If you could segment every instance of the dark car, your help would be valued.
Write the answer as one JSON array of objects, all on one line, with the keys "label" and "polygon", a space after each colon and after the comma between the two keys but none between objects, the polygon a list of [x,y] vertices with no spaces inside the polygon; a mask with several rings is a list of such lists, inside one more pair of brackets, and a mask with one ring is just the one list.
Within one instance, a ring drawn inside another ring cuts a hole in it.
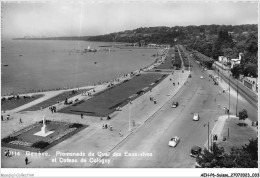
[{"label": "dark car", "polygon": [[194,157],[198,157],[200,154],[202,150],[201,147],[197,146],[193,146],[191,150],[190,156]]},{"label": "dark car", "polygon": [[192,77],[190,73],[189,76],[190,79]]},{"label": "dark car", "polygon": [[179,105],[178,102],[173,102],[172,105],[173,108],[179,107],[177,106]]}]

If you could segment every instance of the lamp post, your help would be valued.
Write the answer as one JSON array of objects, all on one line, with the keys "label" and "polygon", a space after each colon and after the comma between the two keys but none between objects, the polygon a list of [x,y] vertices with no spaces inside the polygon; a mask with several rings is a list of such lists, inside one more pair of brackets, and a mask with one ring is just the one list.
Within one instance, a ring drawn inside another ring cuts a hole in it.
[{"label": "lamp post", "polygon": [[180,72],[182,71],[179,71],[179,80],[178,85],[180,89]]},{"label": "lamp post", "polygon": [[209,130],[209,121],[208,124],[208,151],[209,149],[209,143],[210,139]]},{"label": "lamp post", "polygon": [[228,116],[228,120],[230,117],[230,73],[229,75],[229,103]]},{"label": "lamp post", "polygon": [[129,130],[128,128],[129,132],[131,131],[131,127],[130,123],[131,119],[131,105],[132,103],[130,99],[129,106]]},{"label": "lamp post", "polygon": [[208,141],[207,142],[208,146],[208,150],[209,150],[210,144],[209,145],[210,140],[210,136],[209,131],[210,133],[209,128],[209,120],[207,124],[205,124],[204,123],[204,127],[207,125],[208,129],[207,133],[208,131]]},{"label": "lamp post", "polygon": [[237,97],[236,110],[236,116],[238,116],[237,112],[238,108],[238,79],[237,81]]}]

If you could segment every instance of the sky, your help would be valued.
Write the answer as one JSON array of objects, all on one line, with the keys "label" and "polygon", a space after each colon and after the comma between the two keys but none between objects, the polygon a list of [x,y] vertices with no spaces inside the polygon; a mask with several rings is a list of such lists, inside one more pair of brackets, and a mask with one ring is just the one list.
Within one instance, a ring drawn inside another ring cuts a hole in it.
[{"label": "sky", "polygon": [[254,24],[258,24],[258,5],[256,1],[246,1],[232,2],[216,1],[212,2],[208,1],[190,1],[154,0],[132,1],[106,0],[99,0],[85,1],[81,0],[75,1],[34,1],[9,1],[1,2],[1,19],[2,37],[14,37],[35,36],[39,37],[66,36],[84,36],[99,35],[128,30],[131,30],[142,27],[167,26],[166,27],[196,25],[208,25],[212,24],[229,25]]}]

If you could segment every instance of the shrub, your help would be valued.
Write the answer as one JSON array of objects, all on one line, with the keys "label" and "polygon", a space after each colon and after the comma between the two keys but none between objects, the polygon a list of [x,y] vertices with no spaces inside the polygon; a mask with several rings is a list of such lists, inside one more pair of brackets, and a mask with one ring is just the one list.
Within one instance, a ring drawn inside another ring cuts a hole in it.
[{"label": "shrub", "polygon": [[12,141],[18,140],[18,138],[17,137],[13,137],[9,136],[4,138],[3,137],[2,142],[7,143],[11,142]]},{"label": "shrub", "polygon": [[42,141],[38,141],[34,143],[33,143],[31,147],[42,149],[48,146],[50,144],[48,142]]},{"label": "shrub", "polygon": [[79,128],[83,127],[83,124],[78,123],[74,123],[70,125],[69,128]]},{"label": "shrub", "polygon": [[248,117],[247,110],[243,109],[243,110],[239,112],[239,120],[244,120]]},{"label": "shrub", "polygon": [[[49,124],[51,121],[52,120],[45,120],[45,124]],[[41,124],[44,122],[42,120],[38,122]]]}]

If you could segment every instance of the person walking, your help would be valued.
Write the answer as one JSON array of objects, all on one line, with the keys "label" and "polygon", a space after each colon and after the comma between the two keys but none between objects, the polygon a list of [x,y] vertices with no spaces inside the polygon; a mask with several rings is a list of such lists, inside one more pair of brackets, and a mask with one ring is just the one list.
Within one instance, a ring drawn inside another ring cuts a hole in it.
[{"label": "person walking", "polygon": [[3,115],[1,115],[1,121],[4,121]]},{"label": "person walking", "polygon": [[23,123],[21,117],[20,118],[20,123]]},{"label": "person walking", "polygon": [[119,134],[121,138],[123,135],[120,129]]},{"label": "person walking", "polygon": [[26,156],[25,160],[25,164],[28,165],[28,158]]},{"label": "person walking", "polygon": [[83,119],[83,113],[81,113],[81,119]]}]

